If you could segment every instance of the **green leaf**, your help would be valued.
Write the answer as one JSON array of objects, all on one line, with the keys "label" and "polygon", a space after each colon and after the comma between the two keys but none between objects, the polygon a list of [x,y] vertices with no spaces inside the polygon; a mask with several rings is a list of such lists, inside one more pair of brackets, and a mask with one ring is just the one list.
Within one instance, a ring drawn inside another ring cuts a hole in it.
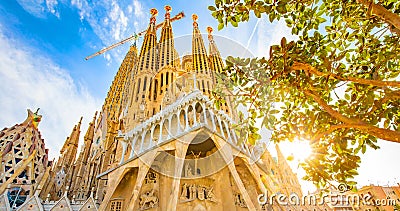
[{"label": "green leaf", "polygon": [[218,30],[220,30],[224,28],[224,23],[219,23],[218,28]]},{"label": "green leaf", "polygon": [[216,11],[216,8],[213,6],[208,6],[208,9],[211,11]]}]

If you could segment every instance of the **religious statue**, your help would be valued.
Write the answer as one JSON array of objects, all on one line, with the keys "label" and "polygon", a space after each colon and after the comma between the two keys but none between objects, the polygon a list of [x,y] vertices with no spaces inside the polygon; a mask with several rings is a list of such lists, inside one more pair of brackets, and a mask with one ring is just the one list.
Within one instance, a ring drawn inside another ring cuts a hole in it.
[{"label": "religious statue", "polygon": [[206,199],[212,201],[216,202],[214,201],[216,201],[215,196],[213,192],[213,187],[211,186],[207,189],[206,190]]},{"label": "religious statue", "polygon": [[186,164],[185,173],[185,177],[192,177],[194,175],[192,169],[191,165],[188,163]]},{"label": "religious statue", "polygon": [[200,152],[197,154],[195,154],[192,150],[191,152],[195,160],[195,175],[194,173],[195,177],[198,173],[197,170],[198,172],[198,160],[201,154],[201,152]]},{"label": "religious statue", "polygon": [[201,185],[198,187],[197,194],[197,196],[199,200],[205,200],[206,198],[206,190],[205,186]]},{"label": "religious statue", "polygon": [[194,109],[194,108],[188,112],[189,114],[188,113],[189,119],[188,117],[189,125],[194,126],[194,115],[196,115]]},{"label": "religious statue", "polygon": [[173,101],[172,97],[171,96],[170,91],[166,91],[165,96],[164,94],[163,102],[164,106],[166,106],[170,105]]},{"label": "religious statue", "polygon": [[209,187],[205,185],[201,185],[191,184],[184,183],[182,186],[182,191],[180,197],[180,201],[183,202],[187,202],[195,200],[196,198],[202,201],[207,200],[212,202],[216,202],[217,201],[214,193],[213,192],[213,187],[211,186]]},{"label": "religious statue", "polygon": [[153,208],[158,205],[158,201],[159,201],[157,196],[155,196],[154,190],[152,190],[150,191],[145,193],[140,196],[140,203],[139,201],[140,210],[143,210]]},{"label": "religious statue", "polygon": [[244,207],[248,207],[247,206],[243,198],[240,193],[235,193],[234,195],[235,201],[235,205],[241,207],[246,208]]},{"label": "religious statue", "polygon": [[143,98],[139,106],[139,118],[140,120],[144,120],[146,117],[145,108],[146,110],[146,103],[144,99]]},{"label": "religious statue", "polygon": [[188,186],[185,182],[182,187],[182,192],[180,198],[180,199],[185,200],[189,199],[188,198]]},{"label": "religious statue", "polygon": [[197,189],[196,185],[193,184],[189,186],[189,199],[193,200],[198,196],[196,195]]}]

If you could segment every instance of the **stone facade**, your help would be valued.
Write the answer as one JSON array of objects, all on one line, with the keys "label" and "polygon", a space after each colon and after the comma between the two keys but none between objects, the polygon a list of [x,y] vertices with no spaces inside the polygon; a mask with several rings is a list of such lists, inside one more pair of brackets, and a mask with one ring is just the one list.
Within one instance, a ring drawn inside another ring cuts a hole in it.
[{"label": "stone facade", "polygon": [[[216,73],[223,73],[223,61],[211,33],[212,29],[208,27],[209,51],[207,52],[197,21],[198,17],[193,15],[192,53],[182,57],[182,62],[175,49],[170,14],[171,8],[167,5],[165,18],[161,28],[161,39],[157,41],[156,9],[152,9],[150,21],[139,55],[135,44],[131,46],[118,71],[107,95],[101,113],[95,115],[85,135],[81,152],[77,152],[80,130],[80,121],[74,128],[60,152],[60,157],[51,167],[44,161],[42,169],[47,176],[35,179],[35,193],[30,195],[19,210],[190,210],[280,210],[295,209],[274,204],[264,205],[258,203],[258,195],[264,193],[282,193],[289,195],[294,193],[301,197],[301,186],[277,146],[278,159],[273,158],[262,144],[254,146],[239,142],[236,133],[232,128],[236,121],[236,117],[231,98],[227,97],[219,110],[210,100],[216,81]],[[7,191],[0,198],[0,206],[7,207]],[[4,186],[4,190],[10,190],[8,186]]]}]

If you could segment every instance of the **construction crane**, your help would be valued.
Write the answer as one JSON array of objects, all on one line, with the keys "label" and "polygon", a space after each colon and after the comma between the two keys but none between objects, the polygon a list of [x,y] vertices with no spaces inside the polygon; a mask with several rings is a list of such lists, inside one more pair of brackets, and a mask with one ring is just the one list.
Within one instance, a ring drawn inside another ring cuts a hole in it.
[{"label": "construction crane", "polygon": [[[88,60],[94,57],[104,53],[109,50],[110,50],[127,42],[137,40],[146,33],[147,30],[144,30],[127,38],[121,41],[104,48],[101,50],[91,55],[86,57],[85,60]],[[185,15],[183,11],[182,11],[170,19],[171,22],[182,19]],[[163,21],[155,26],[155,29],[158,30],[164,23]]]}]

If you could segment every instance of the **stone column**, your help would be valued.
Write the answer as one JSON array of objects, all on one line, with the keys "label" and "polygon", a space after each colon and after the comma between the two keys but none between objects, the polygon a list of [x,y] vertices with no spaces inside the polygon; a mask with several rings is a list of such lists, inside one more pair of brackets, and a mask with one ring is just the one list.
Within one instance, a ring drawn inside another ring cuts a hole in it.
[{"label": "stone column", "polygon": [[160,132],[158,142],[157,144],[162,142],[163,140],[162,141],[163,137],[162,138],[163,129],[164,121],[160,122]]},{"label": "stone column", "polygon": [[222,137],[226,138],[224,132],[222,131],[224,131],[222,126],[220,117],[217,117],[219,126],[220,128],[220,130]]},{"label": "stone column", "polygon": [[135,149],[135,145],[137,141],[138,137],[138,135],[134,135],[134,137],[131,143],[131,152],[129,158],[132,158],[134,155]]},{"label": "stone column", "polygon": [[120,142],[122,145],[122,149],[121,160],[119,164],[121,165],[123,164],[126,151],[127,147],[127,143],[126,141],[128,140],[124,140]]},{"label": "stone column", "polygon": [[189,123],[188,109],[188,105],[186,105],[185,110],[185,125],[186,123],[185,131],[188,131],[190,126]]},{"label": "stone column", "polygon": [[210,113],[212,123],[213,131],[214,133],[216,131],[215,116],[213,112],[211,110]]},{"label": "stone column", "polygon": [[196,103],[195,101],[192,105],[193,109],[193,115],[194,113],[193,117],[194,121],[193,119],[193,126],[197,126],[196,110],[195,106],[196,104]]},{"label": "stone column", "polygon": [[141,153],[143,151],[143,147],[146,135],[146,132],[148,131],[143,131],[142,136],[141,142],[140,145],[139,153]]}]

